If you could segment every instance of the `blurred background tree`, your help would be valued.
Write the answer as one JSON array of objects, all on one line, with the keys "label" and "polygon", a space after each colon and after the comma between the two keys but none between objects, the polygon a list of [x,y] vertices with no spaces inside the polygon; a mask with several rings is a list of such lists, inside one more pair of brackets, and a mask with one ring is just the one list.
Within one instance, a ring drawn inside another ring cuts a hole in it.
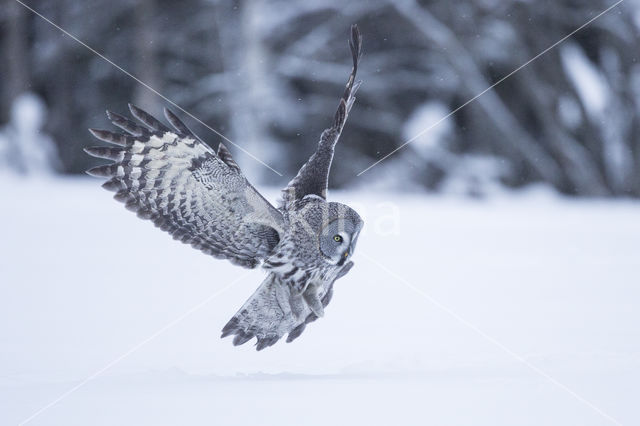
[{"label": "blurred background tree", "polygon": [[[544,183],[566,194],[594,196],[640,196],[640,71],[638,61],[640,2],[628,0],[445,120],[440,119],[611,5],[613,1],[519,1],[473,0],[462,1],[372,0],[359,2],[286,0],[197,0],[182,2],[163,0],[25,0],[26,3],[282,173],[282,178],[231,146],[250,178],[264,184],[283,185],[312,152],[322,129],[329,123],[351,65],[346,41],[350,24],[358,23],[364,36],[364,55],[360,75],[364,82],[336,155],[332,186],[361,185],[452,191],[480,195],[499,188]],[[46,106],[43,138],[54,140],[59,163],[53,158],[49,163],[61,173],[80,173],[93,163],[81,148],[95,143],[85,129],[108,126],[103,110],[126,111],[126,103],[132,100],[156,115],[168,103],[12,0],[1,0],[0,123],[0,167],[11,168],[22,143],[11,129],[20,127],[11,111],[22,95],[38,96]],[[180,113],[202,139],[217,146],[219,136]],[[410,144],[358,178],[356,174],[410,139]]]}]

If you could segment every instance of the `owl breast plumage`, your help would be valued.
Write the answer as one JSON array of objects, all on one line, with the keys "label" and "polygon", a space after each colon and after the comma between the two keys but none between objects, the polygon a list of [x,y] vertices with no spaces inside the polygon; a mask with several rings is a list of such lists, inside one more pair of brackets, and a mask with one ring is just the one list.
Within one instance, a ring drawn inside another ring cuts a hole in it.
[{"label": "owl breast plumage", "polygon": [[260,350],[272,345],[287,334],[287,343],[298,337],[309,323],[322,316],[332,296],[335,281],[345,275],[353,266],[352,255],[364,222],[354,210],[343,204],[326,201],[328,178],[335,147],[355,99],[355,95],[360,83],[355,81],[361,50],[361,39],[357,26],[352,26],[350,39],[353,67],[332,124],[322,134],[316,150],[282,192],[282,198],[277,208],[271,205],[248,181],[223,143],[215,151],[193,134],[175,114],[165,108],[165,115],[172,129],[137,107],[129,105],[131,113],[141,125],[115,113],[107,112],[111,121],[125,133],[91,129],[91,133],[99,139],[115,146],[85,148],[89,155],[112,160],[111,164],[94,167],[88,174],[109,179],[102,186],[117,193],[113,196],[140,217],[151,221],[174,238],[217,258],[227,259],[243,267],[252,268],[262,264],[268,275],[253,294],[223,328],[222,337],[233,336],[233,345],[239,345],[256,338],[256,348]]}]

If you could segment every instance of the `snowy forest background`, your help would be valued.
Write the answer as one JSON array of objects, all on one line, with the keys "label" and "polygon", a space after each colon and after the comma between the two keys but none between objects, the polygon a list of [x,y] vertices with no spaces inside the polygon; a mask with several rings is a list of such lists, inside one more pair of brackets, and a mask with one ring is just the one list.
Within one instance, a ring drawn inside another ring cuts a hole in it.
[{"label": "snowy forest background", "polygon": [[[351,205],[365,220],[350,274],[339,280],[326,314],[290,345],[283,341],[258,353],[252,343],[236,347],[219,335],[223,326],[264,279],[263,269],[246,270],[199,253],[134,216],[82,171],[96,164],[81,148],[100,144],[86,129],[111,127],[104,109],[127,114],[127,102],[134,102],[158,116],[169,103],[13,0],[0,0],[0,303],[0,425],[6,425],[335,425],[618,425],[639,425],[638,388],[640,381],[640,199],[640,0],[626,0],[445,120],[450,113],[612,5],[616,0],[431,0],[307,1],[21,0],[283,174],[279,176],[228,143],[243,170],[270,202],[315,148],[320,133],[331,121],[352,64],[347,45],[350,24],[358,23],[365,43],[359,76],[364,81],[335,155],[329,199]],[[221,138],[183,112],[171,107],[201,138],[216,147]],[[360,172],[410,139],[412,143],[358,177]]]},{"label": "snowy forest background", "polygon": [[[324,1],[243,1],[85,0],[39,0],[29,5],[285,175],[278,176],[232,147],[233,152],[255,182],[282,186],[311,153],[322,129],[329,123],[351,65],[346,41],[350,24],[358,23],[364,38],[364,56],[359,77],[364,81],[341,143],[332,178],[332,187],[359,186],[358,173],[611,5],[604,1],[456,1],[372,0],[364,2]],[[407,147],[362,176],[388,188],[406,187],[481,195],[503,185],[515,187],[544,182],[562,193],[589,196],[640,196],[640,2],[628,0],[411,143]],[[0,11],[0,75],[0,167],[22,174],[47,172],[78,174],[94,163],[80,148],[94,143],[85,129],[108,126],[103,110],[125,111],[129,100],[159,115],[166,102],[13,0],[2,0]],[[204,140],[216,145],[220,138],[182,113],[178,113]]]}]

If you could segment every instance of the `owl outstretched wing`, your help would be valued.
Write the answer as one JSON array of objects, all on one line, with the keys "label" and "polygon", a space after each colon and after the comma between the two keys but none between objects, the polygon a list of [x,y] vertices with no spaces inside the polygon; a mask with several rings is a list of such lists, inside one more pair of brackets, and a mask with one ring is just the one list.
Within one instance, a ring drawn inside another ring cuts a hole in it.
[{"label": "owl outstretched wing", "polygon": [[113,160],[111,164],[96,167],[86,171],[90,175],[109,178],[102,187],[116,192],[114,199],[125,203],[126,208],[135,212],[139,217],[150,220],[161,229],[170,233],[174,238],[217,258],[223,258],[245,267],[254,268],[270,254],[279,241],[282,231],[283,217],[246,179],[225,146],[221,144],[216,152],[197,138],[171,111],[165,109],[165,116],[175,130],[170,129],[149,114],[132,105],[128,105],[132,114],[143,126],[115,113],[106,112],[111,121],[126,133],[89,129],[94,136],[117,147],[92,147],[84,150],[95,157]]},{"label": "owl outstretched wing", "polygon": [[[296,315],[290,303],[291,299],[291,289],[279,279],[277,274],[271,272],[248,300],[223,328],[221,337],[234,336],[233,345],[241,345],[256,337],[256,349],[259,351],[274,344],[286,334],[288,343],[300,336],[308,324],[316,320],[318,316],[306,305],[301,306],[301,314]],[[333,288],[335,281],[347,274],[353,265],[351,261],[343,266],[332,280],[322,284],[318,295],[323,308],[327,306],[333,296]]]},{"label": "owl outstretched wing", "polygon": [[357,25],[352,25],[351,30],[351,37],[349,42],[353,63],[353,67],[336,112],[333,124],[322,132],[316,151],[302,167],[297,174],[282,191],[282,206],[286,209],[292,202],[303,198],[307,195],[315,195],[326,199],[329,174],[336,144],[339,138],[355,99],[355,94],[362,81],[355,81],[359,62],[362,52],[362,41]]}]

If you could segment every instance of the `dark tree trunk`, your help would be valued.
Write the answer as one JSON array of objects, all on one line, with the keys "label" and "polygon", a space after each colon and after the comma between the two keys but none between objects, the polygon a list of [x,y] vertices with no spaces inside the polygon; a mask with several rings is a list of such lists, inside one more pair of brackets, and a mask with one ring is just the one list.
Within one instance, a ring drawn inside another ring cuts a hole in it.
[{"label": "dark tree trunk", "polygon": [[[135,25],[134,46],[134,64],[135,74],[139,79],[162,94],[161,74],[158,69],[157,44],[159,41],[157,37],[156,27],[158,24],[156,17],[156,7],[155,0],[141,0],[136,2],[134,14]],[[134,95],[134,103],[153,114],[158,116],[161,112],[161,107],[162,99],[146,87],[140,84],[136,83]]]}]

